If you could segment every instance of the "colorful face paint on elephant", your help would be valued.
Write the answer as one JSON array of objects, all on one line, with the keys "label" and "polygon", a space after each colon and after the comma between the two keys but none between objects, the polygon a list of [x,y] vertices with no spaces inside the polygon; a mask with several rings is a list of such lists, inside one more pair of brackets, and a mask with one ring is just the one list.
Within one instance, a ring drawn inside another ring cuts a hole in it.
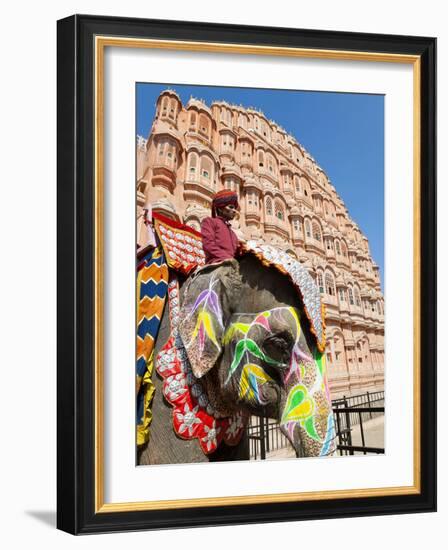
[{"label": "colorful face paint on elephant", "polygon": [[[232,359],[225,385],[238,383],[239,399],[253,406],[265,406],[268,411],[274,406],[280,407],[281,415],[281,429],[290,440],[299,456],[321,456],[330,454],[335,451],[334,440],[335,434],[331,404],[325,368],[325,356],[315,349],[311,351],[301,328],[298,311],[292,307],[278,307],[255,315],[241,314],[233,314],[224,337],[224,343],[230,351]],[[285,389],[279,392],[278,387]]]}]

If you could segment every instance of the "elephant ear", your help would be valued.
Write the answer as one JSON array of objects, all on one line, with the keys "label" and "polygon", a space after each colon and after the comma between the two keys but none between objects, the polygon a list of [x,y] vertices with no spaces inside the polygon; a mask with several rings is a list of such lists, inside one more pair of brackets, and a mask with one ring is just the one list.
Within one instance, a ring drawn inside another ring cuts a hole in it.
[{"label": "elephant ear", "polygon": [[227,302],[222,276],[222,269],[218,267],[213,269],[204,269],[193,277],[187,284],[179,318],[179,334],[185,347],[195,378],[201,378],[214,366],[222,351],[222,340],[224,332],[225,321],[223,311],[223,302]]}]

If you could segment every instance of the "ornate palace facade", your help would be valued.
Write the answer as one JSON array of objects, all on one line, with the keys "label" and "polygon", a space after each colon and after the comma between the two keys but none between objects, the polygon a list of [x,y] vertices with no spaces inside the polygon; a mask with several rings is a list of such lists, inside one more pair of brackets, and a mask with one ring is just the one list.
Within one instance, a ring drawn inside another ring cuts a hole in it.
[{"label": "ornate palace facade", "polygon": [[368,240],[350,217],[346,207],[325,173],[303,147],[277,124],[256,110],[217,101],[208,106],[202,101],[192,98],[184,106],[174,90],[166,90],[158,97],[155,117],[148,139],[137,137],[137,208],[138,230],[142,230],[143,206],[149,202],[154,210],[199,230],[201,220],[210,214],[212,195],[222,188],[230,188],[238,193],[241,207],[238,219],[232,222],[235,232],[243,239],[261,239],[290,253],[306,265],[320,289],[326,308],[327,338],[327,362],[333,397],[384,389],[384,300],[380,287],[379,269],[370,256]]}]

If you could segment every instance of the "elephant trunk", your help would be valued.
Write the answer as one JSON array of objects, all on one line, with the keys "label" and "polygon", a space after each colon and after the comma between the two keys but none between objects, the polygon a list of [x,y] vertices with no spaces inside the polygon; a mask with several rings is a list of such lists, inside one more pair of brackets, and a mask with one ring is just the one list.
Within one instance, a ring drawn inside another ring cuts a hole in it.
[{"label": "elephant trunk", "polygon": [[327,456],[333,454],[336,448],[335,443],[335,428],[330,396],[326,376],[316,366],[316,360],[302,363],[298,376],[291,376],[285,380],[280,406],[280,415],[279,419],[281,430],[291,443],[298,457],[308,457]]}]

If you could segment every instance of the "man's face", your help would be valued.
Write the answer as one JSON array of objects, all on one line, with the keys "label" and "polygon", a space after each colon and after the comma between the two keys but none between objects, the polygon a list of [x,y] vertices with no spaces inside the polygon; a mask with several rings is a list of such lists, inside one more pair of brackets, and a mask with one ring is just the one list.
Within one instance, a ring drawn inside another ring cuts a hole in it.
[{"label": "man's face", "polygon": [[226,206],[219,209],[219,212],[222,217],[227,220],[231,220],[235,217],[237,212],[237,208],[233,204],[231,205],[226,205]]}]

